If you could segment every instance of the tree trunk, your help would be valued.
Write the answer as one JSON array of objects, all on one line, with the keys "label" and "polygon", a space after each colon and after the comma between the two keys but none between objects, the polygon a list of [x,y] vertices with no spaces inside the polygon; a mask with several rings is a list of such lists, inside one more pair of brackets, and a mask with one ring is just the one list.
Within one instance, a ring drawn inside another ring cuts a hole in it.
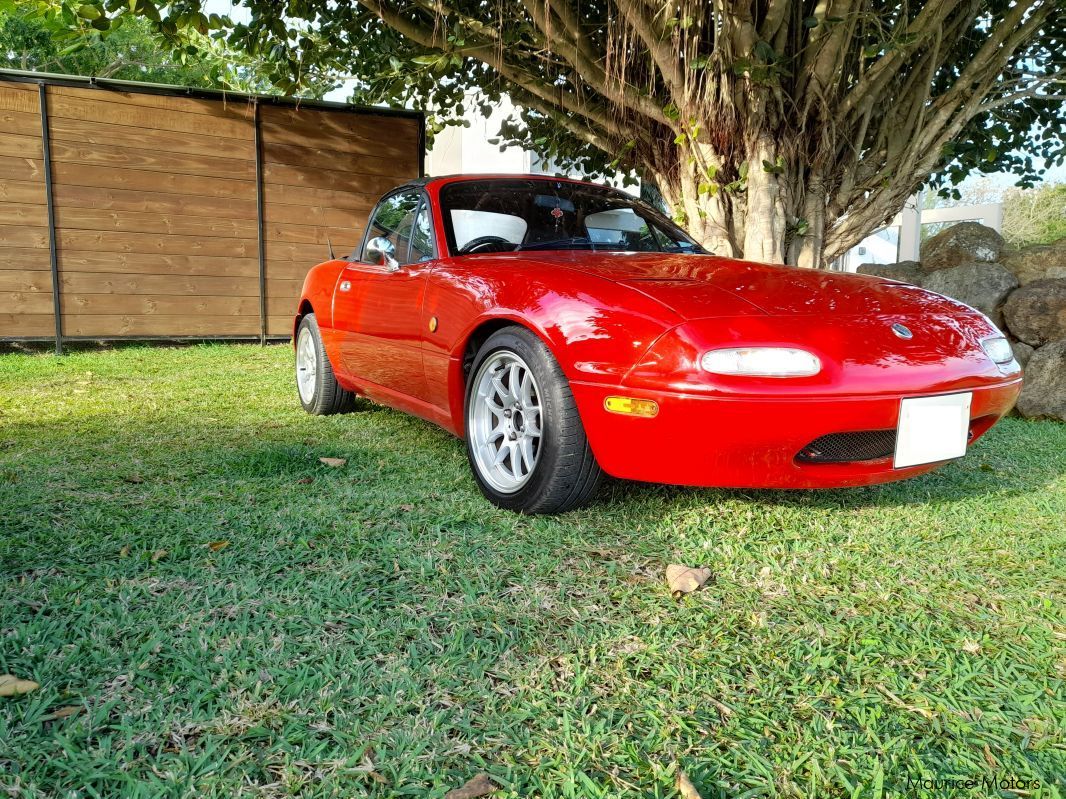
[{"label": "tree trunk", "polygon": [[814,174],[799,175],[792,169],[769,136],[755,139],[745,153],[735,154],[733,164],[724,164],[724,160],[705,146],[695,145],[674,151],[681,153],[681,160],[664,166],[660,161],[653,166],[661,193],[680,224],[711,253],[765,263],[788,264],[809,268],[827,268],[823,253],[827,223],[827,200],[823,181]]},{"label": "tree trunk", "polygon": [[743,191],[744,236],[743,241],[743,257],[749,260],[771,263],[783,263],[785,259],[787,230],[785,200],[783,196],[781,175],[777,171],[777,151],[768,137],[761,137],[749,150],[746,186]]}]

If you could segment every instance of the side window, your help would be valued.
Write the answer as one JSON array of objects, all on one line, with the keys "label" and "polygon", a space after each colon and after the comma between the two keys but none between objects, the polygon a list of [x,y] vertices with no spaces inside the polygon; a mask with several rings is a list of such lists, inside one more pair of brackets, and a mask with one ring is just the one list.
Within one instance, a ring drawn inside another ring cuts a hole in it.
[{"label": "side window", "polygon": [[658,251],[662,249],[649,228],[648,222],[631,208],[622,207],[589,214],[584,219],[590,242],[629,251]]},{"label": "side window", "polygon": [[433,259],[436,255],[435,250],[429,202],[423,202],[420,207],[414,223],[411,239],[410,263],[416,263]]},{"label": "side window", "polygon": [[[394,256],[400,264],[410,263],[408,256],[411,233],[420,199],[420,193],[417,189],[392,195],[381,202],[377,207],[371,220],[365,242],[376,237],[385,237],[394,244]],[[366,255],[366,242],[359,256],[361,261],[368,262]]]},{"label": "side window", "polygon": [[653,225],[653,231],[659,247],[662,251],[672,253],[693,253],[698,251],[691,242],[686,240],[682,237],[673,235],[665,231],[659,225]]}]

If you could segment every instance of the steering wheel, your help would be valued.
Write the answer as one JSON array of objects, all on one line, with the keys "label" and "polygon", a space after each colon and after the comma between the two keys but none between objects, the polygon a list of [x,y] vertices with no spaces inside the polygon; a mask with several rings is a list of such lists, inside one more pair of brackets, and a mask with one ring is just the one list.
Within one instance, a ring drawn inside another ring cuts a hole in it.
[{"label": "steering wheel", "polygon": [[484,251],[491,252],[506,252],[514,249],[515,244],[500,236],[490,235],[485,235],[473,239],[468,242],[456,253],[460,255],[472,254],[492,246],[499,247],[499,249],[489,249]]}]

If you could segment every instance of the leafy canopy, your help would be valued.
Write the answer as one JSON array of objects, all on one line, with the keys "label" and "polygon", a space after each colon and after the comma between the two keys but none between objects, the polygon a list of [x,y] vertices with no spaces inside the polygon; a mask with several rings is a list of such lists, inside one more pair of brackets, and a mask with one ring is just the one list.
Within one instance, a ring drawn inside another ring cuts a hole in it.
[{"label": "leafy canopy", "polygon": [[[66,29],[68,51],[84,46],[86,32],[95,33],[94,43],[107,44],[108,35],[129,41],[131,31],[121,23],[131,16],[142,16],[185,63],[213,42],[224,45],[226,55],[243,54],[253,59],[255,76],[281,93],[319,95],[353,77],[352,101],[365,104],[414,105],[433,109],[431,128],[457,123],[473,108],[487,115],[507,90],[519,101],[535,99],[502,129],[502,139],[591,174],[611,172],[627,160],[627,141],[604,150],[559,121],[544,105],[553,90],[566,117],[575,115],[567,104],[590,105],[593,100],[580,88],[585,79],[565,53],[566,25],[576,26],[589,52],[606,59],[633,61],[617,73],[651,102],[670,97],[668,81],[637,56],[637,36],[625,41],[611,21],[642,2],[507,2],[420,0],[398,4],[369,0],[335,3],[324,0],[242,0],[241,22],[206,11],[203,0],[158,3],[153,0],[41,0],[27,5],[52,16],[53,27]],[[1061,8],[1044,24],[1035,46],[1024,48],[999,78],[1017,83],[1017,99],[975,116],[943,150],[941,166],[931,179],[936,185],[957,184],[970,173],[1012,171],[1024,187],[1038,182],[1045,168],[1066,160],[1062,96],[1066,46],[1066,13]],[[902,23],[943,0],[912,4],[882,0],[849,6],[866,17],[860,42],[862,57],[871,63],[894,50],[912,59],[918,34]],[[933,96],[948,89],[985,42],[989,30],[1013,3],[1008,0],[985,0],[966,30],[944,31],[953,37],[949,55],[929,75]],[[735,53],[726,68],[761,82],[794,81],[799,58],[794,49],[754,36],[748,53]],[[676,40],[695,28],[709,29],[716,13],[708,2],[666,2],[646,17],[662,37]],[[712,34],[703,33],[704,45],[676,54],[681,72],[696,74],[723,68]],[[831,29],[853,21],[825,13],[826,5],[807,2],[790,4],[802,30]],[[505,76],[482,51],[488,42],[509,63],[522,62],[522,75],[537,82],[537,97]],[[551,13],[558,27],[557,41],[545,44],[537,8]],[[76,67],[93,74],[107,58],[102,47]],[[154,79],[183,81],[190,74],[164,69],[147,73]],[[1026,91],[1026,84],[1055,74],[1051,92]],[[217,83],[232,81],[215,62],[208,79]],[[662,103],[663,114],[676,119],[683,113],[674,103]],[[736,15],[751,13],[744,4],[736,4]],[[430,42],[411,32],[432,32]],[[133,32],[137,38],[145,28],[138,24]]]}]

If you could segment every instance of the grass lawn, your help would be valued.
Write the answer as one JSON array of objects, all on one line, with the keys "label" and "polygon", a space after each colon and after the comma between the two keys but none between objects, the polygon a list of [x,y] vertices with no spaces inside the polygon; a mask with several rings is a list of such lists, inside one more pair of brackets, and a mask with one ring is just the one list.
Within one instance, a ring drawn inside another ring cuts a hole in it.
[{"label": "grass lawn", "polygon": [[[760,796],[1015,796],[997,787],[922,788],[909,779],[1039,780],[1017,796],[1066,797],[1066,425],[1006,419],[965,460],[901,485],[814,493],[702,490],[611,483],[593,507],[557,518],[526,518],[493,509],[477,493],[460,442],[426,423],[367,403],[348,416],[315,419],[299,409],[287,347],[215,345],[184,348],[132,347],[64,356],[0,355],[0,671],[39,681],[37,692],[0,701],[0,796],[183,797],[438,797],[484,770],[503,788],[500,797],[674,797],[675,772],[683,768],[704,798]],[[671,562],[709,565],[715,574],[704,590],[675,603],[662,577]],[[343,468],[324,467],[320,455],[347,458]],[[64,719],[47,715],[72,705],[80,710]]]}]

